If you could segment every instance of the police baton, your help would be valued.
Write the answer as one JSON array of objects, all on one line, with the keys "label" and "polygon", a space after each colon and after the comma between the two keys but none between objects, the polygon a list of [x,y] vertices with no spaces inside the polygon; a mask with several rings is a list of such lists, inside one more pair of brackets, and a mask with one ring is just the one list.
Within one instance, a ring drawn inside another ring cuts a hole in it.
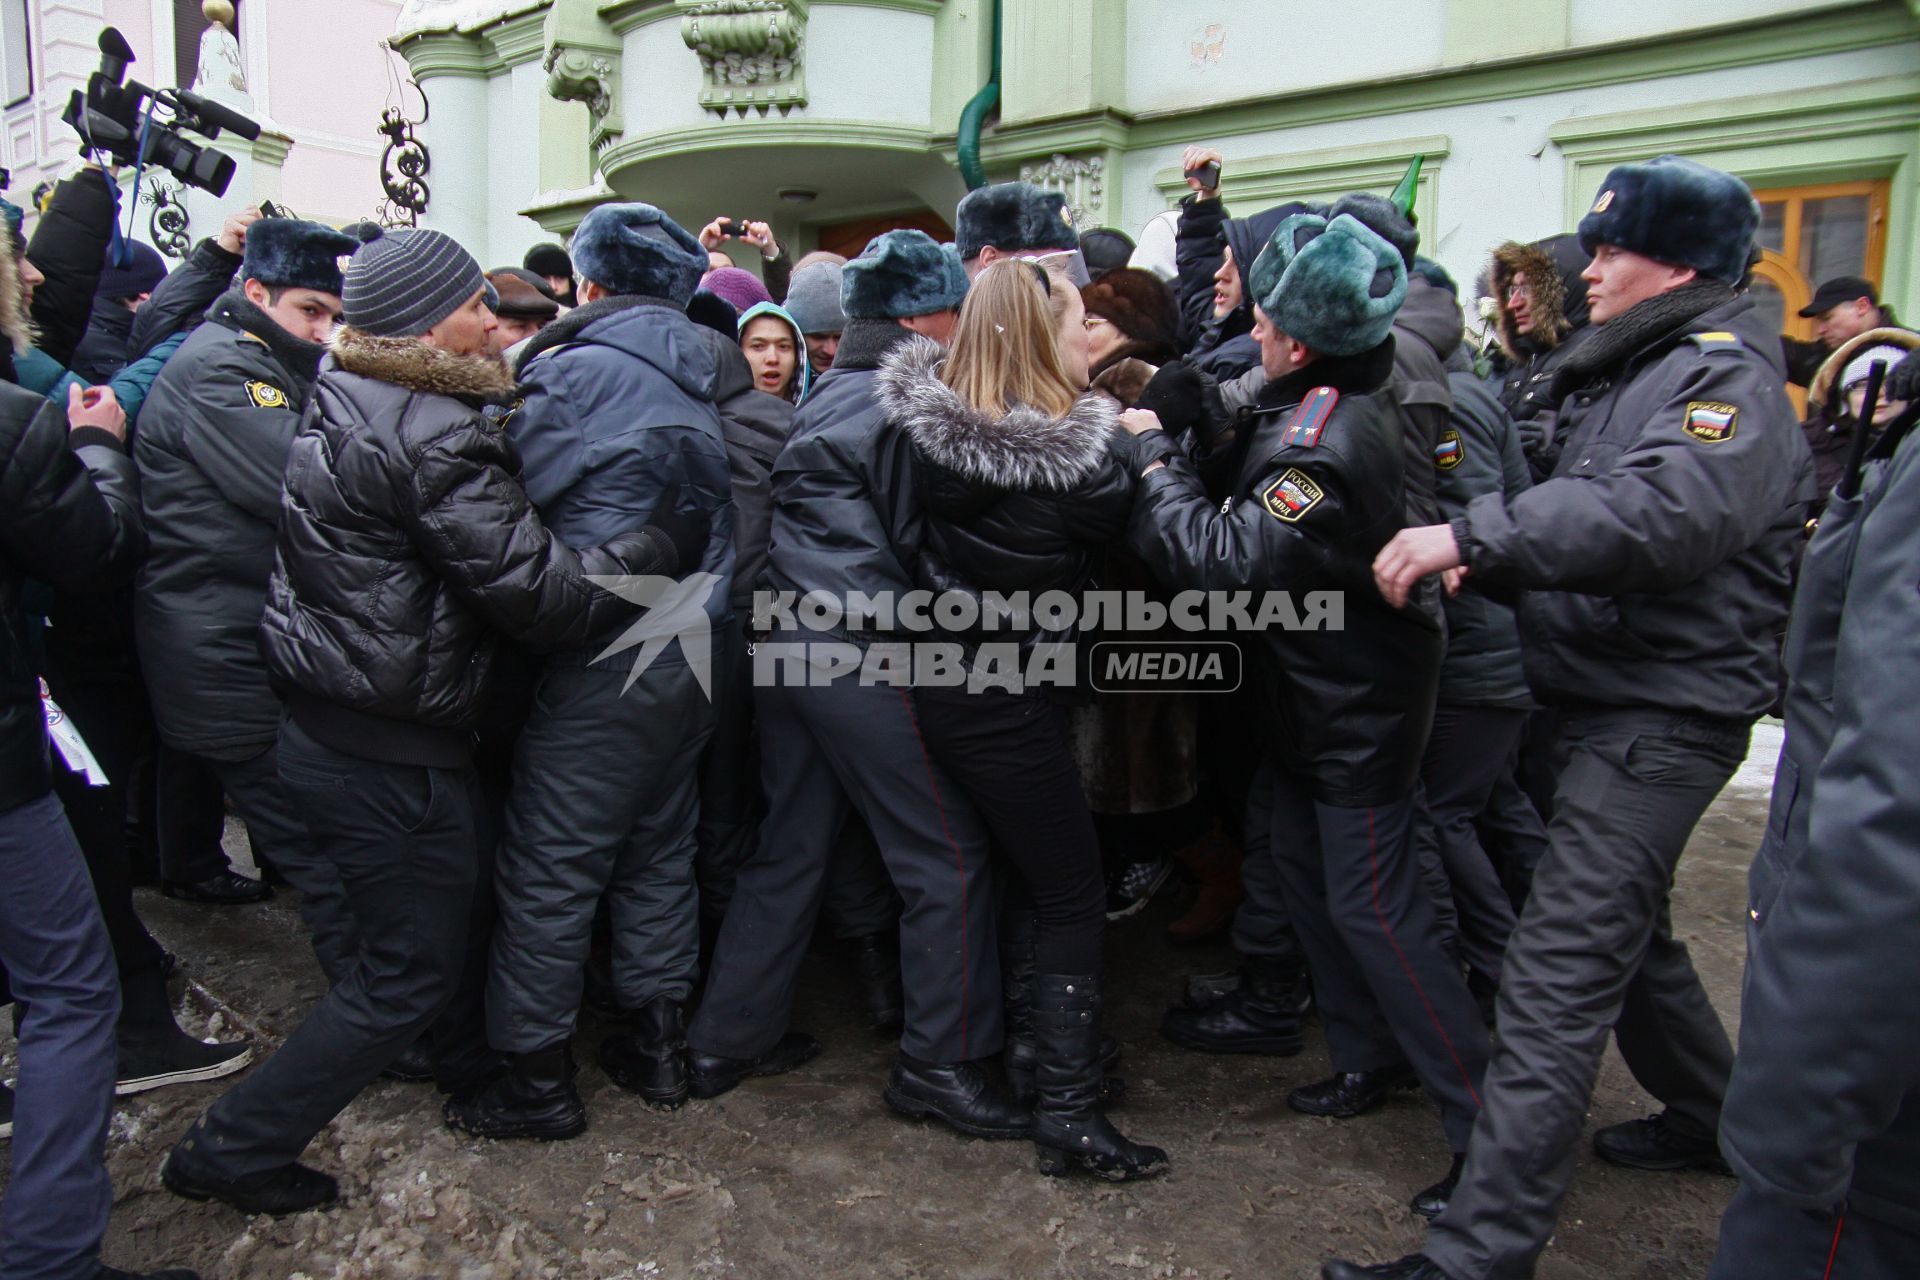
[{"label": "police baton", "polygon": [[1845,471],[1836,489],[1838,496],[1844,500],[1857,496],[1866,453],[1871,438],[1873,419],[1878,407],[1887,364],[1877,360],[1870,365],[1866,380],[1863,405],[1856,419],[1856,429],[1850,445]]}]

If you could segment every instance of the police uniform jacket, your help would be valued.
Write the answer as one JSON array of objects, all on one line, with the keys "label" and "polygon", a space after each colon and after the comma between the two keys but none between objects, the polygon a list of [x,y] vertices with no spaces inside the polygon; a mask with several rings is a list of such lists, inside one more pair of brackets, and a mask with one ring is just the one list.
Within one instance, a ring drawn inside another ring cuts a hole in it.
[{"label": "police uniform jacket", "polygon": [[1691,285],[1647,301],[1600,327],[1561,368],[1563,450],[1551,479],[1518,496],[1487,493],[1451,522],[1471,578],[1484,587],[1529,589],[1519,608],[1525,670],[1534,694],[1548,703],[1650,708],[1748,720],[1768,710],[1776,695],[1777,637],[1789,603],[1789,571],[1811,493],[1811,460],[1783,387],[1777,342],[1762,333],[1752,301],[1711,283]]},{"label": "police uniform jacket", "polygon": [[1307,592],[1332,591],[1342,596],[1342,629],[1268,629],[1260,636],[1261,698],[1272,752],[1280,765],[1309,777],[1318,802],[1353,808],[1398,802],[1412,793],[1432,719],[1442,648],[1439,594],[1430,584],[1400,610],[1387,605],[1375,587],[1371,566],[1376,553],[1404,526],[1402,423],[1389,393],[1394,339],[1355,357],[1325,357],[1265,387],[1255,403],[1240,410],[1241,466],[1224,506],[1209,502],[1198,477],[1164,433],[1148,433],[1138,441],[1138,463],[1160,456],[1169,465],[1143,475],[1129,532],[1130,546],[1169,587],[1231,592],[1288,592],[1304,615]]},{"label": "police uniform jacket", "polygon": [[224,294],[163,369],[147,398],[134,450],[151,550],[135,591],[135,636],[161,736],[176,749],[218,758],[246,759],[266,749],[276,738],[282,713],[260,654],[257,636],[271,567],[285,471],[300,412],[326,349],[289,334],[236,289]]},{"label": "police uniform jacket", "polygon": [[1910,1012],[1920,961],[1920,721],[1903,707],[1920,666],[1920,591],[1915,590],[1915,566],[1920,563],[1920,432],[1897,437],[1897,424],[1878,444],[1859,495],[1832,499],[1804,558],[1787,646],[1786,734],[1765,838],[1749,875],[1748,951],[1739,1050],[1722,1116],[1721,1147],[1743,1182],[1766,1198],[1806,1210],[1845,1208],[1920,1234],[1920,1023]]}]

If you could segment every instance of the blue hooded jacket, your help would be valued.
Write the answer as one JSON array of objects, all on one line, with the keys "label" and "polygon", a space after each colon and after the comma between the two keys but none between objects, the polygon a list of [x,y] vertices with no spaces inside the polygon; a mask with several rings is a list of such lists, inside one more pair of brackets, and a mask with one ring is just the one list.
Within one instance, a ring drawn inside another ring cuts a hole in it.
[{"label": "blue hooded jacket", "polygon": [[811,372],[803,333],[794,317],[780,305],[772,302],[763,302],[755,304],[739,316],[738,332],[743,336],[747,325],[754,319],[767,315],[777,316],[792,329],[796,346],[797,359],[794,378],[797,391],[791,401],[796,406],[804,402],[811,387]]}]

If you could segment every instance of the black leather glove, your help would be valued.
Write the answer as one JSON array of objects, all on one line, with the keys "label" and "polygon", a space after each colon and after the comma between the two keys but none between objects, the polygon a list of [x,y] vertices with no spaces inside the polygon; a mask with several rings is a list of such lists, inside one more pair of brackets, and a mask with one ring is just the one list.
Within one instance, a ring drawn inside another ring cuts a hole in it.
[{"label": "black leather glove", "polygon": [[1217,399],[1217,387],[1210,378],[1183,361],[1176,360],[1161,366],[1142,391],[1134,407],[1154,412],[1167,432],[1178,437],[1207,422],[1206,404],[1211,390],[1213,397]]},{"label": "black leather glove", "polygon": [[674,575],[683,576],[697,568],[703,557],[711,533],[712,521],[709,513],[699,510],[684,512],[677,510],[681,495],[681,485],[675,483],[662,490],[648,527],[672,546],[675,556]]},{"label": "black leather glove", "polygon": [[1920,349],[1909,353],[1886,374],[1883,385],[1882,400],[1897,400],[1911,403],[1920,399]]}]

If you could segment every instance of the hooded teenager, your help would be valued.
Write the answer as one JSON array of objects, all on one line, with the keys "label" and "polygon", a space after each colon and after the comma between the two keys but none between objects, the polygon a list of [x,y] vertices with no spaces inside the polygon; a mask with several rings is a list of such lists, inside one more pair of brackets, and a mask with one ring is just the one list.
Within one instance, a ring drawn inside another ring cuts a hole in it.
[{"label": "hooded teenager", "polygon": [[802,402],[811,386],[812,374],[805,336],[795,318],[779,304],[768,301],[754,303],[741,313],[739,323],[740,345],[752,369],[756,389],[796,405]]}]

